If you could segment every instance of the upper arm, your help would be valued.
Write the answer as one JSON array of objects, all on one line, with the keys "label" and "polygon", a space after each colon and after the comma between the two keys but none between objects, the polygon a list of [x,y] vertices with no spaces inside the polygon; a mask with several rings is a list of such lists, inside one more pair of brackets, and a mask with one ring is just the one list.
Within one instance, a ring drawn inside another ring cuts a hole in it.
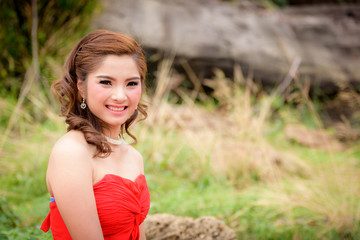
[{"label": "upper arm", "polygon": [[62,141],[56,144],[51,154],[49,163],[47,176],[49,185],[54,196],[57,206],[69,232],[73,239],[103,239],[103,236],[100,223],[98,216],[92,183],[92,176],[91,153],[89,154],[86,147],[82,144],[70,138]]},{"label": "upper arm", "polygon": [[139,240],[146,240],[145,227],[145,222],[142,222],[144,223],[140,224],[139,228],[140,236]]}]

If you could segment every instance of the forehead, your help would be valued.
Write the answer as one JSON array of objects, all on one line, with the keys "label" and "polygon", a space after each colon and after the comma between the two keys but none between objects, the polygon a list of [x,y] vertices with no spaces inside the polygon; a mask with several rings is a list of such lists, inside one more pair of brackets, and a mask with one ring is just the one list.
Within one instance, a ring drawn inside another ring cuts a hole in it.
[{"label": "forehead", "polygon": [[103,58],[103,59],[98,67],[91,73],[88,75],[108,75],[114,77],[129,77],[129,75],[134,76],[140,76],[140,75],[137,64],[136,63],[132,56],[128,55],[108,55]]}]

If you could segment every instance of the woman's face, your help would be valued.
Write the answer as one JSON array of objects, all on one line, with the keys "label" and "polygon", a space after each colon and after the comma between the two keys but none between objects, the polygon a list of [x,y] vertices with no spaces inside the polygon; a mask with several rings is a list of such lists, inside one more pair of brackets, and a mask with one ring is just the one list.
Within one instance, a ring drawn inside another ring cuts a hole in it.
[{"label": "woman's face", "polygon": [[115,55],[107,55],[102,61],[99,67],[94,71],[88,74],[86,81],[78,81],[78,88],[83,97],[86,99],[87,106],[93,114],[107,124],[104,134],[115,139],[119,134],[121,125],[125,123],[133,114],[140,100],[142,91],[141,80],[137,65],[132,57],[128,55],[123,55],[119,56]]}]

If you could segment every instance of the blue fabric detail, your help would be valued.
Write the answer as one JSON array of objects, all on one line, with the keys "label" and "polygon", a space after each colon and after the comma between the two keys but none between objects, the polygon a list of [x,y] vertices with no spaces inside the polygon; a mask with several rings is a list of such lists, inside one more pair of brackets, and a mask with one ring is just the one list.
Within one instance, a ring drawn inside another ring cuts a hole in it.
[{"label": "blue fabric detail", "polygon": [[55,202],[55,198],[54,197],[50,197],[50,202]]}]

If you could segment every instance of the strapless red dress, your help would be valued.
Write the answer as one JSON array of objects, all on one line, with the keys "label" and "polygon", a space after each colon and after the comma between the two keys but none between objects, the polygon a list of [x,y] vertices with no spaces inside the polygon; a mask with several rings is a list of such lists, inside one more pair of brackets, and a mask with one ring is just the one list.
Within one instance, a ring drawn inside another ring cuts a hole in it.
[{"label": "strapless red dress", "polygon": [[[105,240],[135,240],[139,239],[139,226],[145,219],[150,207],[150,198],[145,176],[142,174],[137,177],[135,181],[120,177],[119,175],[107,174],[104,178],[94,185],[93,187],[97,208],[99,218]],[[54,240],[70,240],[72,239],[56,205],[56,201],[52,198],[50,205],[50,212],[42,224],[41,228],[45,233],[51,228],[52,233]]]}]

